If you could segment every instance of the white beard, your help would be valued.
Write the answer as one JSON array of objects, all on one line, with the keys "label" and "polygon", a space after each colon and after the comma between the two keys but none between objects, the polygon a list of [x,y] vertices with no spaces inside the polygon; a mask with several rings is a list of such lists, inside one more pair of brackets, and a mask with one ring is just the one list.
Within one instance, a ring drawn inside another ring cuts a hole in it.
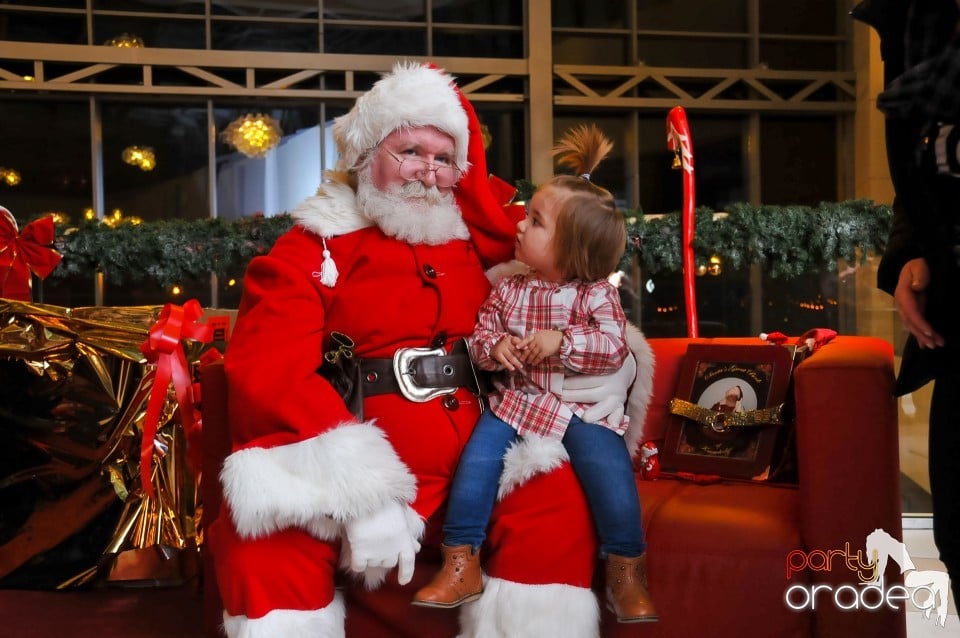
[{"label": "white beard", "polygon": [[372,184],[369,168],[363,168],[358,173],[357,204],[361,214],[371,220],[387,235],[412,244],[440,245],[454,239],[469,239],[469,232],[461,216],[452,193],[443,194],[435,187],[427,187],[418,181],[392,186],[386,191],[379,190]]}]

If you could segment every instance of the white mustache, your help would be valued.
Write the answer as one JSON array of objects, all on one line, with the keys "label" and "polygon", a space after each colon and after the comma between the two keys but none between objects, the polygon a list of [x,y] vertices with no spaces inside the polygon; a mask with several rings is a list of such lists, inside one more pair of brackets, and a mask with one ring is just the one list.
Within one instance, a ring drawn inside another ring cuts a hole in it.
[{"label": "white mustache", "polygon": [[411,198],[422,199],[431,204],[438,204],[444,201],[444,194],[435,186],[428,187],[419,181],[412,181],[403,185],[400,190],[400,194],[406,198]]}]

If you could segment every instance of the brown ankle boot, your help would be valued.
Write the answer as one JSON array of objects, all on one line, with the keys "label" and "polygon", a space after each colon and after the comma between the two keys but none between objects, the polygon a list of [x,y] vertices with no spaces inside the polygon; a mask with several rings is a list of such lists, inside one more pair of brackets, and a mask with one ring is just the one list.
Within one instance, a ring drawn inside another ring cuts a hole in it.
[{"label": "brown ankle boot", "polygon": [[420,589],[414,597],[412,604],[425,607],[452,608],[479,598],[483,589],[479,552],[473,553],[470,544],[453,547],[442,545],[443,567],[428,585]]},{"label": "brown ankle boot", "polygon": [[638,557],[630,558],[610,554],[606,558],[606,594],[607,606],[617,617],[618,622],[627,623],[657,621],[658,617],[647,587],[646,566],[646,553]]}]

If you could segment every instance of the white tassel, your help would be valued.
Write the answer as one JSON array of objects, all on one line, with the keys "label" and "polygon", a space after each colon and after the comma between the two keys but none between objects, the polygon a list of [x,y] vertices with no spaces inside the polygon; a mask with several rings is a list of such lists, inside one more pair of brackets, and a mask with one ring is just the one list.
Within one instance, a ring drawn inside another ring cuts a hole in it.
[{"label": "white tassel", "polygon": [[321,264],[320,275],[320,283],[328,287],[334,287],[338,278],[339,274],[335,261],[331,258],[331,254],[327,247],[325,239],[322,239],[323,247],[323,260]]}]

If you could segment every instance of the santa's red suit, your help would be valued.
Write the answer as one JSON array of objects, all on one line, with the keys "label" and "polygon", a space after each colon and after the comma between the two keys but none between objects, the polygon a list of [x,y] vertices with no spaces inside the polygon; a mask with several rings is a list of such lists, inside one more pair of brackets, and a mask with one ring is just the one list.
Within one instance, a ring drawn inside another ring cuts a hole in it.
[{"label": "santa's red suit", "polygon": [[[277,242],[269,255],[252,261],[244,280],[244,296],[226,357],[233,447],[222,474],[226,507],[209,531],[229,636],[344,636],[344,604],[335,586],[335,572],[358,572],[350,557],[351,527],[358,521],[405,526],[411,538],[436,543],[443,504],[460,454],[481,411],[477,398],[466,388],[419,403],[392,392],[365,398],[363,420],[357,421],[329,382],[317,372],[334,331],[347,335],[355,342],[354,358],[390,358],[401,348],[451,346],[474,330],[477,309],[490,290],[484,268],[511,256],[515,224],[488,191],[479,128],[472,109],[444,74],[434,69],[399,67],[383,80],[385,95],[374,93],[367,106],[392,96],[393,81],[432,83],[435,74],[444,84],[424,89],[434,104],[443,85],[465,113],[462,132],[458,116],[433,115],[416,121],[392,110],[373,137],[374,144],[400,124],[431,125],[451,133],[464,156],[457,165],[473,164],[456,195],[471,237],[433,245],[408,243],[386,235],[357,209],[353,187],[332,181],[293,212],[299,224]],[[596,557],[596,540],[584,497],[559,445],[536,452],[517,450],[491,523],[483,566],[488,577],[482,599],[460,609],[462,636],[595,636],[598,624],[597,602],[590,589]],[[369,564],[357,574],[369,586],[396,586],[397,573]],[[371,141],[343,139],[346,119],[337,135],[343,157]],[[336,276],[324,270],[335,263]]]}]

